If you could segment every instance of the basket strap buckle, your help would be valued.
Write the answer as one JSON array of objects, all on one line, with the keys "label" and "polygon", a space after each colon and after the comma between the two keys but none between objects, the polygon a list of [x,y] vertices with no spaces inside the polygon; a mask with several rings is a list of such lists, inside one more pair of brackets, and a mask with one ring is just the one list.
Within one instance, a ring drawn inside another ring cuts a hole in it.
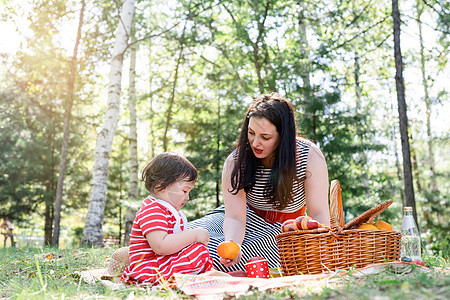
[{"label": "basket strap buckle", "polygon": [[266,211],[265,217],[264,220],[269,223],[276,223],[277,221],[277,212],[275,211]]}]

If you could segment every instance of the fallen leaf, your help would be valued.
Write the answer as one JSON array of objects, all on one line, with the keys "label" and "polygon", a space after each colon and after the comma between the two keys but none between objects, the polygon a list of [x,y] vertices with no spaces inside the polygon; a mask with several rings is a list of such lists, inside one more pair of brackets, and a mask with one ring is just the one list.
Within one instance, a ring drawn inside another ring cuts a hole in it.
[{"label": "fallen leaf", "polygon": [[402,282],[401,289],[402,290],[406,292],[409,292],[410,290],[410,284],[408,282],[404,282],[403,284]]}]

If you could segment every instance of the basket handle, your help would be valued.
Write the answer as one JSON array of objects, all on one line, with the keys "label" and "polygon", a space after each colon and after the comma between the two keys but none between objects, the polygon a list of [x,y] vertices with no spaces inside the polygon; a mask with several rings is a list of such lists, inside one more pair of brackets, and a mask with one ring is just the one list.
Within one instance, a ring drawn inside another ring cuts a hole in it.
[{"label": "basket handle", "polygon": [[331,228],[335,228],[339,227],[343,228],[345,226],[345,222],[343,213],[343,209],[341,191],[340,185],[338,180],[334,179],[331,183],[330,190],[330,222]]}]

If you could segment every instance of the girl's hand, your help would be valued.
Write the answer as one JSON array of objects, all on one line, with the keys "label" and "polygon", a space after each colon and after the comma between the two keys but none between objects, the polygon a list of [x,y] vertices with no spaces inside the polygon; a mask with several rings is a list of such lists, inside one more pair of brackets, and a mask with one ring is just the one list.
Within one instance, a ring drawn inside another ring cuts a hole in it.
[{"label": "girl's hand", "polygon": [[206,229],[202,228],[198,228],[196,229],[192,229],[195,231],[196,237],[196,242],[198,242],[203,244],[206,246],[208,245],[210,238],[209,232]]},{"label": "girl's hand", "polygon": [[220,258],[220,263],[224,265],[225,267],[229,267],[240,262],[241,258],[242,251],[240,251],[238,256],[234,259],[233,260],[222,258]]}]

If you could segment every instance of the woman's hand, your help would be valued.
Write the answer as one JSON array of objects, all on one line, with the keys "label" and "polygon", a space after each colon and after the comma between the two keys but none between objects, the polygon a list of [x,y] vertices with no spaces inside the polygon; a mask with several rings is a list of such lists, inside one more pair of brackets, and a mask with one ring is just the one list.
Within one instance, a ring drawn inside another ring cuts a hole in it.
[{"label": "woman's hand", "polygon": [[220,261],[220,263],[226,267],[229,267],[240,262],[241,257],[242,253],[242,251],[240,251],[238,255],[235,259],[232,260],[223,258],[221,256]]}]

